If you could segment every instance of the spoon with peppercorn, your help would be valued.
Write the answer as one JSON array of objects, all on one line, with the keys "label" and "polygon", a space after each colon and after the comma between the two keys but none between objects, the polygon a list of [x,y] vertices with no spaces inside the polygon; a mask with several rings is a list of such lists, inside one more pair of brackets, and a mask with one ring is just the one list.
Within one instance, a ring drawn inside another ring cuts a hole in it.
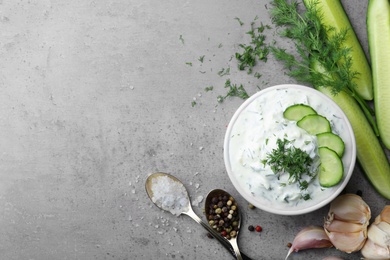
[{"label": "spoon with peppercorn", "polygon": [[[236,257],[236,249],[234,249],[229,241],[223,237],[209,225],[200,219],[192,209],[188,193],[183,183],[178,179],[170,174],[158,172],[150,175],[147,179],[145,185],[146,191],[149,197],[154,204],[161,209],[168,211],[177,216],[184,214],[190,217],[202,226],[226,248],[232,255]],[[240,259],[252,260],[243,254],[240,255],[244,257]]]},{"label": "spoon with peppercorn", "polygon": [[241,218],[239,209],[236,200],[227,192],[223,190],[219,189],[215,189],[210,191],[206,198],[205,203],[205,214],[208,220],[209,225],[216,231],[226,240],[231,244],[236,256],[237,260],[243,259],[242,255],[238,247],[237,239],[240,228],[241,222]]}]

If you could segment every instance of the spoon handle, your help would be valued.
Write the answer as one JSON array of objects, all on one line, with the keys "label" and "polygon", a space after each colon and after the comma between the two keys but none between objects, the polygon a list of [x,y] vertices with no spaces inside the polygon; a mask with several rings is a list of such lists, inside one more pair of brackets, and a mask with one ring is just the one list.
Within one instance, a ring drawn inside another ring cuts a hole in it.
[{"label": "spoon handle", "polygon": [[[188,211],[183,214],[185,214],[190,217],[205,228],[208,232],[222,244],[232,255],[238,259],[234,249],[232,247],[230,243],[217,232],[204,222],[197,216],[193,210],[188,210]],[[252,260],[249,257],[242,253],[241,252],[241,256],[243,260]]]},{"label": "spoon handle", "polygon": [[234,238],[230,240],[230,242],[235,253],[236,257],[237,260],[243,260],[241,253],[238,247],[237,240],[238,239]]}]

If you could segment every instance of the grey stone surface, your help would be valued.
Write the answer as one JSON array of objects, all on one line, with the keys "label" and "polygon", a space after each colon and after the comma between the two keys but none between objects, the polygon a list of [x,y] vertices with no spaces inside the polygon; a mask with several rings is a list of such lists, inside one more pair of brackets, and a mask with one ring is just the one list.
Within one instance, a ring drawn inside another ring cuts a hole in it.
[{"label": "grey stone surface", "polygon": [[[243,252],[255,259],[283,259],[288,251],[287,244],[300,229],[308,225],[321,225],[327,210],[327,206],[311,214],[299,216],[276,216],[257,209],[249,210],[243,198],[238,195],[225,172],[223,158],[223,140],[226,126],[234,112],[243,101],[237,98],[229,99],[219,105],[216,96],[225,94],[224,83],[228,77],[236,84],[243,84],[250,94],[276,84],[295,82],[283,73],[281,64],[271,58],[258,68],[263,76],[259,79],[238,71],[232,55],[239,50],[239,43],[248,43],[249,37],[246,33],[257,15],[257,23],[269,24],[268,1],[208,0],[191,1],[185,0],[111,0],[107,1],[91,0],[0,0],[0,251],[1,259],[211,259],[232,259],[228,252],[214,240],[210,240],[202,228],[186,216],[175,217],[156,208],[147,197],[144,187],[145,179],[150,173],[158,171],[171,173],[183,181],[188,189],[192,199],[204,196],[213,188],[222,188],[232,193],[240,203],[244,214],[239,244]],[[357,165],[354,175],[345,192],[361,190],[375,216],[387,202],[374,192]],[[344,4],[363,46],[367,52],[365,18],[367,1],[345,0]],[[293,255],[290,259],[320,259],[329,255],[338,255],[346,259],[359,259],[359,254],[344,254],[334,249],[307,250]],[[263,226],[263,233],[251,233],[246,228],[250,224]],[[204,220],[203,201],[193,208]],[[230,67],[230,76],[219,76],[218,71]],[[270,40],[275,34],[275,29],[265,31]],[[203,89],[212,85],[215,90],[207,92]],[[245,22],[241,27],[235,17]],[[203,63],[198,60],[204,55]]]}]

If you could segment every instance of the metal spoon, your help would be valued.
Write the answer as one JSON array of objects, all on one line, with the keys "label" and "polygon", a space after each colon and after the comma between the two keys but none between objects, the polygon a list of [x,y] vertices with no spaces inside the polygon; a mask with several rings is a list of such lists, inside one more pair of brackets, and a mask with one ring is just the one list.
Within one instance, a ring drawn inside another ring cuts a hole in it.
[{"label": "metal spoon", "polygon": [[[212,204],[212,202],[213,198],[218,197],[222,197],[227,196],[227,198],[233,198],[229,193],[223,190],[219,189],[215,189],[211,191],[210,191],[206,198],[205,203],[205,214],[208,220],[209,218],[211,209],[210,204]],[[241,253],[238,247],[238,245],[237,240],[240,228],[241,222],[241,215],[237,204],[236,206],[236,210],[238,214],[238,224],[236,234],[235,236],[228,239],[225,236],[224,239],[226,240],[230,243],[235,253],[237,259],[240,260],[242,259]]]},{"label": "metal spoon", "polygon": [[[236,254],[230,243],[217,232],[213,229],[206,223],[201,220],[192,209],[188,194],[186,190],[186,194],[188,202],[187,206],[183,208],[183,212],[179,213],[186,215],[190,217],[202,226],[214,237],[234,256],[236,257]],[[153,180],[154,179],[162,176],[166,176],[178,184],[182,185],[185,190],[184,184],[178,179],[170,174],[158,172],[151,175],[147,178],[145,185],[146,191],[149,197],[156,206],[166,211],[162,206],[157,204],[153,201],[154,195],[152,184]],[[241,253],[242,259],[251,260],[250,258]]]}]

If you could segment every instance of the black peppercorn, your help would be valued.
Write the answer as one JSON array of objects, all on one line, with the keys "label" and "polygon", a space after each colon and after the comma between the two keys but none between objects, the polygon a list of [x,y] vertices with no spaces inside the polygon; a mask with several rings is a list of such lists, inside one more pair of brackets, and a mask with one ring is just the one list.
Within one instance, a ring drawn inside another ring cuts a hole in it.
[{"label": "black peppercorn", "polygon": [[256,230],[255,229],[253,225],[249,225],[248,228],[248,230],[252,232],[252,231]]},{"label": "black peppercorn", "polygon": [[211,225],[213,229],[222,234],[228,239],[236,236],[238,231],[238,227],[239,219],[237,204],[233,198],[229,196],[223,195],[217,195],[212,198],[209,207],[209,221],[213,220],[215,224]]}]

